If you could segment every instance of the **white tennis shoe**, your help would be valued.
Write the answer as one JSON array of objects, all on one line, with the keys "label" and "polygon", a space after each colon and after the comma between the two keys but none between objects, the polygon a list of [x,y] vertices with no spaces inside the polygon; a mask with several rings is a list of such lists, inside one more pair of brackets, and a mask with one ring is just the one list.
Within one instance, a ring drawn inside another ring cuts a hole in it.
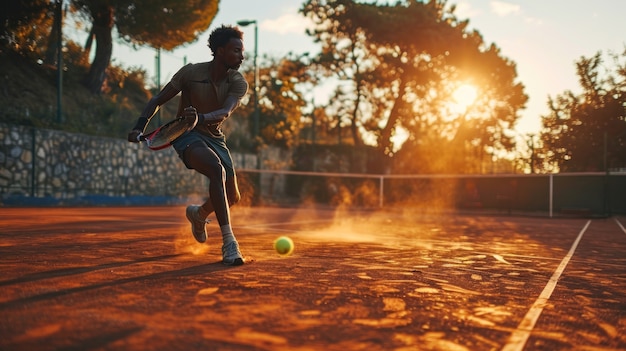
[{"label": "white tennis shoe", "polygon": [[231,266],[236,266],[243,265],[245,261],[239,249],[239,244],[235,241],[231,242],[222,246],[223,264]]}]

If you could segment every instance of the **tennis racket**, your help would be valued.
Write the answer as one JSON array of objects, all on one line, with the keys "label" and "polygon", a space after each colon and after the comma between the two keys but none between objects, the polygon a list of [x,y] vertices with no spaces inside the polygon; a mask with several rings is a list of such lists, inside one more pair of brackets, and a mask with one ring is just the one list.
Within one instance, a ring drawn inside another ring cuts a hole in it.
[{"label": "tennis racket", "polygon": [[198,119],[196,114],[195,116],[181,116],[159,127],[155,130],[147,134],[139,134],[137,138],[138,141],[144,141],[151,150],[160,150],[169,146],[178,138],[195,127]]}]

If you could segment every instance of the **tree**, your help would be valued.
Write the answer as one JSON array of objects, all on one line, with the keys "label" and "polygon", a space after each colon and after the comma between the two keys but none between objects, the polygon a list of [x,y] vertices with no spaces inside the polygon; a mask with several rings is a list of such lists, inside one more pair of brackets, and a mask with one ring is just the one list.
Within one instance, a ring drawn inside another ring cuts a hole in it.
[{"label": "tree", "polygon": [[[546,169],[564,172],[589,171],[605,171],[609,168],[626,167],[626,105],[626,63],[620,60],[619,55],[612,55],[615,63],[614,71],[603,65],[602,54],[599,52],[591,58],[581,57],[576,63],[576,70],[582,90],[579,96],[569,90],[548,100],[550,114],[542,117],[543,129],[541,136],[543,146],[539,152],[544,159]],[[621,58],[626,59],[626,49]]]},{"label": "tree", "polygon": [[[335,108],[344,111],[345,115],[350,122],[349,126],[353,144],[358,145],[362,143],[361,134],[359,133],[360,105],[364,98],[363,85],[366,73],[372,70],[371,64],[367,65],[368,57],[367,43],[363,35],[363,30],[350,18],[362,7],[368,5],[360,5],[351,0],[323,1],[309,0],[300,9],[301,13],[313,19],[318,27],[307,30],[307,34],[313,37],[315,42],[322,45],[322,52],[315,61],[316,66],[324,71],[327,77],[334,76],[343,84],[354,86],[351,90],[352,98],[348,99],[343,98],[346,93],[343,89],[336,89],[333,101],[340,103]],[[343,116],[335,113],[338,136],[341,140],[341,120]]]},{"label": "tree", "polygon": [[218,8],[218,0],[136,0],[132,1],[116,0],[71,0],[72,7],[87,21],[91,23],[91,28],[86,50],[90,51],[92,40],[96,42],[96,52],[89,71],[84,82],[88,89],[94,93],[100,93],[105,77],[105,73],[111,59],[113,39],[111,35],[115,26],[121,39],[133,45],[147,45],[160,49],[170,50],[182,44],[195,41],[199,33],[207,29],[216,15]]},{"label": "tree", "polygon": [[306,103],[302,94],[297,88],[298,84],[306,82],[310,79],[307,72],[307,63],[304,57],[289,53],[286,57],[269,61],[267,67],[260,72],[261,93],[259,103],[261,110],[260,132],[262,140],[268,144],[285,148],[289,148],[297,144],[301,125],[302,109]]},{"label": "tree", "polygon": [[[487,45],[478,32],[466,30],[469,21],[461,21],[454,16],[454,6],[448,8],[446,2],[433,0],[425,2],[414,0],[399,1],[392,5],[369,4],[350,0],[309,0],[303,5],[302,12],[316,23],[316,29],[308,33],[323,45],[320,62],[338,77],[352,82],[352,128],[356,128],[364,139],[373,139],[381,153],[406,159],[395,163],[404,164],[403,170],[415,172],[465,171],[486,153],[492,156],[500,151],[510,150],[514,144],[506,131],[512,128],[527,100],[522,84],[516,82],[516,68],[513,62],[501,56],[500,50],[494,45]],[[464,85],[470,85],[479,90],[478,99],[475,103],[460,107],[453,100],[454,93]],[[401,145],[397,137],[402,134],[408,134],[405,143]]]},{"label": "tree", "polygon": [[25,54],[35,54],[39,55],[42,53],[41,48],[47,37],[46,32],[50,27],[52,23],[52,18],[53,4],[46,0],[22,0],[20,1],[5,1],[2,6],[3,10],[0,13],[0,42],[4,45],[11,47],[16,51]]},{"label": "tree", "polygon": [[[242,104],[226,122],[224,127],[229,137],[229,144],[236,150],[252,151],[265,145],[269,145],[285,149],[289,149],[298,143],[302,127],[302,109],[306,104],[300,85],[310,83],[312,79],[309,75],[307,54],[299,55],[288,53],[284,58],[264,57],[259,68],[259,102],[260,118],[259,135],[254,139],[253,121],[254,117],[253,94],[247,94],[248,101],[244,100]],[[244,66],[241,70],[248,82],[253,82],[254,67],[252,61],[245,61]],[[250,83],[249,90],[254,89],[254,84]]]}]

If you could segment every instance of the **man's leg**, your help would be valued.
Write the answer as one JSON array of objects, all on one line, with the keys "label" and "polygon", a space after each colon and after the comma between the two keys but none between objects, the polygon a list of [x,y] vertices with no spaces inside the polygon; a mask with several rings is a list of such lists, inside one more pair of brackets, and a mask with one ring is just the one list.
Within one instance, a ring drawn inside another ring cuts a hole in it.
[{"label": "man's leg", "polygon": [[[187,207],[187,216],[190,221],[197,224],[192,226],[192,232],[196,240],[201,243],[203,243],[207,240],[205,224],[208,223],[207,217],[214,212],[214,208],[211,195],[209,196],[205,202],[201,206],[191,205]],[[230,176],[226,175],[226,191],[229,208],[230,207],[236,204],[241,198],[238,188],[236,176]],[[231,219],[229,215],[227,219]]]},{"label": "man's leg", "polygon": [[[233,206],[239,202],[241,198],[240,192],[238,186],[237,180],[235,175],[231,176],[226,175],[226,179],[225,182],[227,199],[229,208]],[[202,210],[207,216],[214,212],[214,208],[212,203],[211,196],[202,204]]]},{"label": "man's leg", "polygon": [[[188,166],[209,178],[209,199],[198,210],[197,216],[204,220],[212,210],[214,211],[222,233],[223,245],[222,250],[225,264],[234,265],[243,264],[243,258],[239,251],[238,244],[232,230],[230,222],[230,216],[229,203],[226,189],[227,187],[225,171],[217,154],[211,149],[203,143],[196,143],[189,146],[185,152],[185,159]],[[235,180],[233,198],[238,200],[238,192]],[[229,181],[229,188],[233,189],[233,185]]]}]

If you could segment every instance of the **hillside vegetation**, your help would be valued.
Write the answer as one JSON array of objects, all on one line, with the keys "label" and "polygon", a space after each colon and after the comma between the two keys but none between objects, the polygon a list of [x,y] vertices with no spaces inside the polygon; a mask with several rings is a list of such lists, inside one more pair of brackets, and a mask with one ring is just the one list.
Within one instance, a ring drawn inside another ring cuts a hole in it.
[{"label": "hillside vegetation", "polygon": [[[62,118],[59,122],[57,115],[57,68],[39,64],[30,58],[11,51],[0,51],[0,75],[4,83],[0,89],[0,101],[3,108],[0,111],[0,122],[11,124],[27,125],[41,128],[56,129],[108,137],[125,138],[152,93],[145,88],[145,72],[141,70],[128,71],[116,66],[110,66],[107,72],[107,80],[102,92],[98,94],[91,94],[81,82],[87,71],[87,66],[66,65],[62,76]],[[176,106],[174,101],[165,105],[165,113],[173,116]]]}]

